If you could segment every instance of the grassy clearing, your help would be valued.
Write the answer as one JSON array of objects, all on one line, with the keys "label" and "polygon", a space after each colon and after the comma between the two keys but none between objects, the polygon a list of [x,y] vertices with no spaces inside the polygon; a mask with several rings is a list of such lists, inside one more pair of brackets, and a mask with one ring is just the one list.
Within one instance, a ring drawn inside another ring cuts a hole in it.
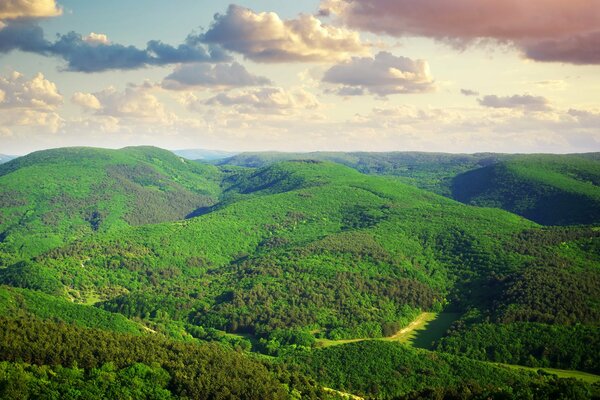
[{"label": "grassy clearing", "polygon": [[[433,341],[437,340],[443,336],[453,321],[457,319],[460,314],[454,313],[445,313],[423,312],[407,326],[401,329],[395,334],[389,337],[380,338],[373,340],[395,341],[419,348],[430,349]],[[344,339],[340,340],[318,339],[316,343],[316,347],[327,347],[346,344],[370,339],[365,339],[360,338],[356,339]]]},{"label": "grassy clearing", "polygon": [[550,368],[542,368],[528,367],[517,365],[508,364],[494,363],[495,365],[502,366],[507,368],[512,369],[526,370],[536,372],[541,370],[546,373],[555,375],[561,378],[573,378],[578,379],[591,384],[595,383],[600,382],[600,376],[589,373],[579,371],[571,370],[566,370]]},{"label": "grassy clearing", "polygon": [[391,337],[385,340],[396,340],[414,347],[426,349],[431,349],[433,342],[440,339],[446,332],[450,326],[461,315],[456,313],[422,313],[414,322]]}]

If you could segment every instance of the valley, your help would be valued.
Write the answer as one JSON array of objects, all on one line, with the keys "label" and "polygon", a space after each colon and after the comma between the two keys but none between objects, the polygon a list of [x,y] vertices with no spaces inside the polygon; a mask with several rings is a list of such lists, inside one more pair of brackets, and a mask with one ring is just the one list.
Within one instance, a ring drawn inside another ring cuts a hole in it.
[{"label": "valley", "polygon": [[[72,383],[83,391],[93,390],[101,374],[113,374],[117,391],[137,390],[118,376],[132,374],[143,380],[147,398],[336,398],[341,392],[364,398],[389,399],[515,397],[561,398],[563,392],[585,400],[598,395],[597,377],[600,372],[600,230],[598,224],[600,168],[597,155],[540,155],[397,153],[240,154],[207,162],[189,161],[159,148],[135,147],[118,150],[71,148],[47,150],[20,157],[0,166],[0,328],[0,377],[10,390],[45,390],[60,393],[69,386],[47,377],[81,372]],[[194,354],[184,364],[182,353]],[[208,373],[213,362],[223,366]]]}]

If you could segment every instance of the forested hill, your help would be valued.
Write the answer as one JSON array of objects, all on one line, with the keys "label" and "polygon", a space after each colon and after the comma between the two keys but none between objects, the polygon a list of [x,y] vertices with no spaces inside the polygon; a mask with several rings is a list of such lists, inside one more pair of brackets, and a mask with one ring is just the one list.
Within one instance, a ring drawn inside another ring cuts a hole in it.
[{"label": "forested hill", "polygon": [[467,203],[482,206],[503,208],[545,225],[566,225],[600,223],[600,161],[589,156],[532,155],[515,157],[509,160],[460,174],[453,179],[452,194],[455,199]]},{"label": "forested hill", "polygon": [[2,240],[1,248],[4,253],[17,251],[24,255],[34,255],[94,232],[116,229],[131,225],[137,225],[182,219],[198,208],[213,205],[219,194],[220,171],[215,167],[191,162],[175,156],[169,151],[148,147],[114,150],[87,148],[69,148],[40,151],[13,160],[0,166],[0,236]]},{"label": "forested hill", "polygon": [[[588,384],[531,373],[514,372],[489,364],[495,362],[600,373],[600,232],[595,226],[545,227],[505,210],[467,205],[388,176],[367,175],[338,163],[311,159],[271,163],[258,168],[193,163],[160,149],[145,147],[110,150],[83,148],[59,149],[35,153],[0,166],[1,219],[0,236],[0,398],[26,392],[29,397],[64,397],[72,387],[92,398],[121,391],[142,398],[336,398],[328,388],[376,399],[463,398],[593,398],[599,391]],[[455,322],[421,345],[426,351],[388,342],[425,313],[451,315]],[[368,340],[344,346],[346,340]]]},{"label": "forested hill", "polygon": [[384,152],[380,153],[364,152],[323,152],[301,153],[267,152],[257,152],[255,153],[242,153],[223,160],[216,161],[220,165],[233,165],[256,168],[261,167],[277,162],[293,160],[315,160],[335,162],[355,169],[365,174],[386,175],[401,177],[406,182],[425,189],[447,196],[451,195],[451,179],[460,173],[492,164],[511,157],[510,155],[488,153],[470,154],[427,153],[423,152]]},{"label": "forested hill", "polygon": [[258,167],[284,160],[303,159],[328,160],[348,166],[367,174],[396,176],[404,182],[472,205],[502,208],[544,225],[571,225],[596,223],[600,221],[599,209],[600,189],[600,153],[593,153],[566,155],[519,155],[484,153],[474,154],[458,154],[403,152],[377,153],[358,152],[354,153],[330,152],[300,153],[266,153],[243,153],[221,161],[218,163],[251,167]]}]

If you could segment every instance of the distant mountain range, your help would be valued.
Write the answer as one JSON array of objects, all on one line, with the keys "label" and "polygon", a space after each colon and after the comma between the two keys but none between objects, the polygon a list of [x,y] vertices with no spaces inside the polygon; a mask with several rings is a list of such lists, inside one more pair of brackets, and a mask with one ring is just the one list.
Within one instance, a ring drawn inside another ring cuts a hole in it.
[{"label": "distant mountain range", "polygon": [[9,155],[1,154],[0,155],[0,164],[7,162],[15,158],[17,157]]},{"label": "distant mountain range", "polygon": [[236,155],[240,153],[234,152],[217,150],[195,149],[183,149],[181,150],[177,150],[171,151],[181,157],[191,160],[199,160],[208,161],[224,159]]}]

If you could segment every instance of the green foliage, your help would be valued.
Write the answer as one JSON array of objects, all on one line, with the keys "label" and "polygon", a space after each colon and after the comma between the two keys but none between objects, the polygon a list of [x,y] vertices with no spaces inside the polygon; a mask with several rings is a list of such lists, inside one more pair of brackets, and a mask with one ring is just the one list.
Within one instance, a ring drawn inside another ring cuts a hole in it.
[{"label": "green foliage", "polygon": [[521,398],[554,399],[557,394],[577,393],[573,398],[586,399],[592,398],[592,386],[572,380],[567,381],[544,376],[501,368],[488,364],[452,355],[408,348],[397,343],[378,341],[363,341],[344,345],[330,347],[308,353],[300,353],[288,356],[287,361],[297,364],[307,373],[326,386],[367,398],[381,399],[404,398],[408,399],[425,398]]},{"label": "green foliage", "polygon": [[[0,360],[55,367],[59,365],[82,368],[86,370],[100,368],[109,363],[119,370],[125,368],[124,372],[135,375],[141,373],[150,380],[155,373],[161,378],[149,388],[160,386],[168,378],[161,370],[166,371],[170,377],[167,387],[173,395],[195,399],[205,399],[209,398],[270,399],[287,398],[287,392],[281,384],[262,364],[234,351],[227,350],[217,344],[200,345],[166,340],[156,336],[136,336],[110,333],[105,331],[80,328],[64,324],[23,319],[9,319],[0,317]],[[70,390],[70,383],[65,383],[66,388]],[[135,367],[140,363],[148,365]],[[132,385],[137,386],[134,378]],[[149,372],[147,366],[153,366]]]},{"label": "green foliage", "polygon": [[59,295],[64,291],[61,283],[52,270],[26,261],[22,261],[4,269],[0,269],[0,284],[36,290],[50,294]]},{"label": "green foliage", "polygon": [[590,224],[600,222],[600,162],[577,156],[539,155],[518,156],[510,160],[458,175],[453,181],[452,192],[453,197],[462,202],[482,206],[503,208],[545,225],[559,225]]},{"label": "green foliage", "polygon": [[163,369],[156,365],[151,366],[139,363],[126,367],[118,369],[111,363],[107,363],[97,368],[85,369],[75,367],[71,368],[65,368],[61,366],[38,366],[21,363],[0,362],[0,397],[8,399],[78,399],[85,400],[115,398],[166,400],[175,398],[167,388],[170,379],[169,374]]},{"label": "green foliage", "polygon": [[122,315],[110,313],[94,307],[79,304],[75,304],[70,301],[33,290],[19,289],[6,286],[0,286],[0,315],[4,316],[29,315],[44,319],[48,319],[70,323],[85,327],[96,328],[118,332],[136,334],[140,334],[141,326],[129,320]]},{"label": "green foliage", "polygon": [[[542,228],[532,222],[502,210],[468,206],[400,182],[399,176],[446,194],[452,175],[491,164],[519,166],[510,174],[528,177],[520,190],[535,182],[582,189],[568,179],[595,181],[594,175],[582,173],[594,160],[571,162],[572,157],[455,156],[419,154],[320,154],[373,174],[396,174],[396,178],[369,176],[332,162],[304,160],[276,163],[258,158],[268,165],[258,169],[190,163],[157,148],[129,148],[116,151],[78,148],[35,153],[0,166],[0,284],[0,322],[6,326],[0,344],[5,361],[46,366],[56,373],[57,366],[84,368],[73,387],[82,390],[95,379],[92,371],[112,362],[115,376],[139,362],[155,372],[167,371],[168,385],[157,384],[174,396],[273,397],[324,396],[314,379],[321,385],[376,398],[485,398],[489,397],[558,398],[561,391],[587,399],[590,387],[533,375],[525,376],[447,354],[414,351],[396,346],[365,344],[330,351],[314,349],[315,337],[332,339],[377,338],[392,335],[411,323],[421,312],[447,310],[465,314],[438,345],[444,351],[467,354],[478,359],[596,370],[598,361],[584,350],[598,342],[600,231],[592,227]],[[262,365],[242,353],[251,349],[294,362]],[[42,373],[24,364],[10,364],[22,369],[33,383]],[[546,172],[544,176],[526,170],[532,165]],[[221,343],[198,347],[198,340]],[[248,382],[262,382],[253,393]],[[37,391],[37,383],[22,387]],[[208,372],[216,363],[225,367]],[[514,343],[501,342],[508,336]]]},{"label": "green foliage", "polygon": [[443,338],[436,348],[441,351],[463,355],[473,359],[494,361],[503,363],[524,365],[534,367],[552,367],[600,373],[600,331],[599,327],[578,325],[571,327],[567,326],[520,322],[505,324],[482,323],[470,325],[467,329],[454,329],[448,337]]},{"label": "green foliage", "polygon": [[167,151],[149,147],[114,150],[83,148],[56,149],[36,152],[4,164],[0,168],[0,264],[9,265],[16,261],[13,257],[35,255],[95,232],[104,232],[134,225],[182,219],[199,208],[213,205],[220,192],[219,184],[220,174],[217,168],[183,160]]}]

